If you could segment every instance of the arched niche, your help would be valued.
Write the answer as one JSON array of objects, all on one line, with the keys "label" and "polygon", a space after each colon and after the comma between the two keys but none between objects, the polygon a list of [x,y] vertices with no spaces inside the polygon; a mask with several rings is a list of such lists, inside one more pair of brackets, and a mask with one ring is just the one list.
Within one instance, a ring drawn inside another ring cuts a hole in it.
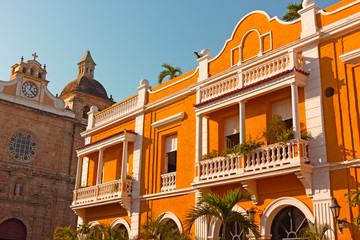
[{"label": "arched niche", "polygon": [[241,56],[240,58],[242,62],[248,60],[249,60],[262,54],[261,43],[261,35],[259,31],[255,29],[252,29],[245,33],[241,41],[240,48],[240,52]]}]

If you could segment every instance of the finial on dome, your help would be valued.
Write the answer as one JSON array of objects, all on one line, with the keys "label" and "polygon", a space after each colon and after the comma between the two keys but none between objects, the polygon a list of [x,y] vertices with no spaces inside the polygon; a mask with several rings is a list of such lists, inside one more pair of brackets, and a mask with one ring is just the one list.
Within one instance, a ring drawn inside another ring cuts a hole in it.
[{"label": "finial on dome", "polygon": [[21,59],[21,63],[23,63],[24,57],[22,55]]},{"label": "finial on dome", "polygon": [[303,8],[307,8],[309,6],[313,4],[315,4],[315,0],[304,0],[302,4]]}]

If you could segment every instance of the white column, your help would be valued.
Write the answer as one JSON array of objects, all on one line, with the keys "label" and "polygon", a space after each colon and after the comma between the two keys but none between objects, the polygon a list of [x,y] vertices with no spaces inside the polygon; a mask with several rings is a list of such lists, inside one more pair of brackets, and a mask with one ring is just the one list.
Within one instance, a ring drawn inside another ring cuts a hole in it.
[{"label": "white column", "polygon": [[128,143],[126,140],[123,142],[123,146],[122,161],[121,178],[121,179],[125,179],[126,177],[126,163],[128,162],[127,155],[128,157],[127,151],[128,147]]},{"label": "white column", "polygon": [[240,144],[244,142],[245,142],[245,101],[243,100],[242,99],[239,103],[239,140]]},{"label": "white column", "polygon": [[97,179],[96,184],[98,184],[96,185],[101,184],[101,177],[103,169],[103,149],[99,149],[98,165],[97,174]]},{"label": "white column", "polygon": [[204,154],[208,153],[208,118],[204,117],[203,116],[202,127],[202,153]]},{"label": "white column", "polygon": [[77,168],[75,183],[75,190],[78,189],[81,175],[80,172],[81,174],[82,162],[83,158],[82,157],[78,157]]},{"label": "white column", "polygon": [[293,123],[294,135],[295,139],[299,139],[301,137],[300,130],[300,123],[299,108],[298,91],[298,87],[296,83],[292,83],[291,86],[291,90],[292,108],[292,119]]},{"label": "white column", "polygon": [[200,161],[202,154],[202,116],[199,114],[197,114],[196,117],[196,154],[195,158],[196,162]]},{"label": "white column", "polygon": [[[207,229],[208,231],[207,217],[205,216],[201,217],[200,217],[195,220],[195,240],[207,240],[207,236],[208,234]],[[199,198],[202,194],[201,190],[196,190],[195,195],[195,204],[196,206]]]}]

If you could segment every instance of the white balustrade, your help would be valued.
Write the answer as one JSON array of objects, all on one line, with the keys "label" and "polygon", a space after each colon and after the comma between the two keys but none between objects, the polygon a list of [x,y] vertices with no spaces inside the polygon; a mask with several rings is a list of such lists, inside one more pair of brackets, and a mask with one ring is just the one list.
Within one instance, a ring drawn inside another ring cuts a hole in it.
[{"label": "white balustrade", "polygon": [[162,181],[161,192],[171,191],[176,189],[176,172],[172,172],[172,173],[163,174],[161,175]]},{"label": "white balustrade", "polygon": [[234,76],[230,77],[210,85],[201,89],[200,90],[200,94],[201,102],[204,102],[208,100],[213,99],[219,96],[221,96],[235,90],[239,88],[239,81],[238,76]]},{"label": "white balustrade", "polygon": [[200,103],[202,103],[216,98],[250,85],[272,77],[280,73],[282,73],[288,70],[292,70],[294,67],[302,71],[304,65],[302,56],[298,54],[292,52],[288,52],[275,58],[269,60],[265,62],[260,63],[253,67],[247,68],[242,69],[240,81],[238,76],[232,76],[209,85],[199,89],[200,93]]},{"label": "white balustrade", "polygon": [[81,204],[90,202],[94,202],[100,200],[108,199],[117,198],[125,196],[131,196],[132,188],[132,180],[124,179],[117,180],[101,184],[94,186],[78,189],[74,191],[75,195],[75,204]]},{"label": "white balustrade", "polygon": [[259,171],[266,169],[273,168],[290,164],[295,163],[304,163],[308,161],[308,155],[307,150],[308,142],[304,140],[300,139],[301,140],[291,140],[284,144],[278,143],[258,148],[254,150],[246,156],[243,156],[244,168],[244,172]]},{"label": "white balustrade", "polygon": [[287,141],[287,144],[278,143],[258,148],[245,155],[241,155],[231,154],[224,157],[219,157],[200,161],[195,163],[195,182],[206,180],[225,178],[234,175],[239,175],[250,172],[256,172],[260,174],[264,169],[272,169],[276,171],[276,168],[282,166],[292,164],[299,164],[308,163],[308,142],[301,139]]},{"label": "white balustrade", "polygon": [[240,161],[240,155],[230,154],[230,155],[223,157],[219,157],[211,159],[203,160],[195,163],[195,167],[196,171],[197,171],[196,176],[199,180],[206,180],[224,177],[228,176],[233,175],[240,171],[240,166],[241,168]]},{"label": "white balustrade", "polygon": [[136,109],[138,102],[138,96],[135,96],[123,102],[117,104],[95,115],[95,126],[98,126],[102,124],[117,118],[135,109]]}]

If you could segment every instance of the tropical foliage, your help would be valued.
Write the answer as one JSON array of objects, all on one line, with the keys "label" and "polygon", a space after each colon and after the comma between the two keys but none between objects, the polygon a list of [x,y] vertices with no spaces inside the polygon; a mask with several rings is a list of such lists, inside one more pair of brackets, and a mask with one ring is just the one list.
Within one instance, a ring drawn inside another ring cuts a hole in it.
[{"label": "tropical foliage", "polygon": [[266,140],[268,144],[278,143],[279,142],[284,144],[289,140],[294,138],[294,133],[292,128],[288,128],[285,123],[282,119],[282,117],[278,115],[274,115],[271,121],[269,122],[268,122],[266,130],[263,134],[263,135]]},{"label": "tropical foliage", "polygon": [[142,227],[142,231],[139,237],[140,239],[144,239],[149,240],[147,239],[156,240],[190,240],[190,237],[185,233],[180,233],[180,232],[177,226],[172,220],[166,221],[163,220],[165,214],[163,213],[155,220],[149,217],[146,222]]},{"label": "tropical foliage", "polygon": [[322,225],[320,224],[315,220],[314,224],[310,221],[308,221],[308,225],[303,231],[302,235],[302,239],[311,240],[327,240],[330,238],[326,235],[329,230],[331,231],[331,229],[329,225],[327,224]]},{"label": "tropical foliage", "polygon": [[169,76],[169,79],[172,79],[182,74],[182,72],[180,68],[171,66],[170,64],[164,63],[163,62],[162,67],[166,69],[161,72],[160,73],[158,77],[158,83],[161,84],[164,78],[168,76]]},{"label": "tropical foliage", "polygon": [[54,232],[53,239],[51,240],[128,240],[127,234],[122,230],[110,227],[102,224],[94,225],[84,224],[86,225],[81,225],[75,230],[69,226],[61,227],[57,227]]},{"label": "tropical foliage", "polygon": [[205,216],[211,216],[215,217],[222,222],[222,234],[221,239],[225,240],[232,239],[229,227],[232,222],[237,222],[243,231],[243,237],[247,236],[251,232],[257,240],[260,237],[257,226],[246,216],[240,213],[233,210],[233,208],[237,203],[241,201],[250,199],[250,194],[246,192],[239,189],[230,190],[222,197],[215,193],[203,193],[201,197],[199,198],[196,206],[191,209],[188,213],[186,217],[186,223],[187,229],[189,232],[196,219]]},{"label": "tropical foliage", "polygon": [[[345,198],[346,196],[350,205],[350,207],[360,207],[360,189],[358,188],[354,190],[350,190],[346,195],[345,193]],[[360,227],[360,214],[355,218],[354,218],[353,222],[355,226],[359,229]]]},{"label": "tropical foliage", "polygon": [[286,21],[291,21],[296,19],[300,17],[300,14],[297,12],[302,9],[302,2],[298,4],[296,3],[291,3],[287,5],[288,12],[283,16],[283,19]]}]

